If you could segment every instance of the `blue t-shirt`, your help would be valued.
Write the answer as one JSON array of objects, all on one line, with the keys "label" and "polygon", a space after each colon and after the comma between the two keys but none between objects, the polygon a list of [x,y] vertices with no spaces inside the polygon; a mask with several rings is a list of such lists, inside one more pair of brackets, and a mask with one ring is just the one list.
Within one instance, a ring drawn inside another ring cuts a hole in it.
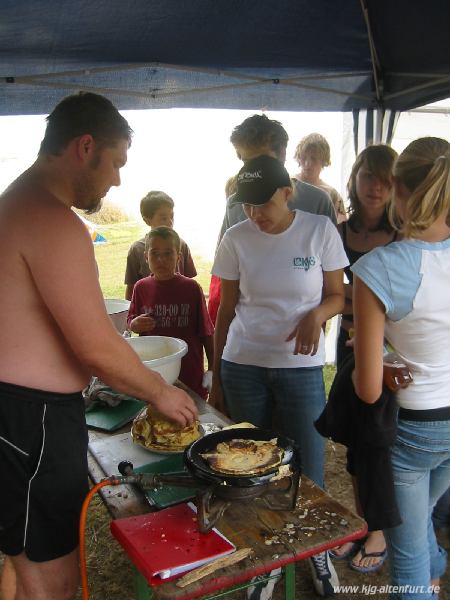
[{"label": "blue t-shirt", "polygon": [[412,409],[437,408],[450,405],[448,393],[450,382],[450,305],[450,238],[444,241],[432,243],[411,239],[392,243],[388,246],[375,248],[357,261],[351,268],[353,273],[362,280],[382,303],[386,312],[385,336],[399,354],[410,367],[414,382],[407,388],[399,391],[397,395],[400,405]]}]

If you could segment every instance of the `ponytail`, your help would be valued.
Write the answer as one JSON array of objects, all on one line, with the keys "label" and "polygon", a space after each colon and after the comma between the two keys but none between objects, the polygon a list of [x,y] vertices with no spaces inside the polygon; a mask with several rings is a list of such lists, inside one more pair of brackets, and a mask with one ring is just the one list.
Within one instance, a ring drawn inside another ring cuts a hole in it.
[{"label": "ponytail", "polygon": [[395,217],[393,221],[394,226],[402,232],[405,237],[411,237],[429,228],[444,211],[448,213],[450,206],[450,144],[442,138],[427,137],[416,140],[409,144],[399,157],[394,167],[394,174],[405,186],[411,193],[406,202],[402,223]]}]

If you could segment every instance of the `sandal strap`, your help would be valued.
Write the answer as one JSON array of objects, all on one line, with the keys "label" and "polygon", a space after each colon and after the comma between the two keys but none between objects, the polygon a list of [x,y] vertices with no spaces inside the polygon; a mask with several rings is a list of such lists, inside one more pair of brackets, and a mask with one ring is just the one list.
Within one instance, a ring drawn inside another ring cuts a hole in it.
[{"label": "sandal strap", "polygon": [[365,544],[363,544],[360,548],[359,550],[361,554],[361,560],[365,559],[366,558],[382,558],[386,556],[387,549],[386,548],[382,551],[376,552],[366,552]]}]

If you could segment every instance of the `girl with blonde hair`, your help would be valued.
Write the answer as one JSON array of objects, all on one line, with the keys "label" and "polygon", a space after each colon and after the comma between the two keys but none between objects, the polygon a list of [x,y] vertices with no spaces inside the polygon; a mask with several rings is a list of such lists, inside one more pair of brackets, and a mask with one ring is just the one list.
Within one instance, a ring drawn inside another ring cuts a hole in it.
[{"label": "girl with blonde hair", "polygon": [[394,197],[391,211],[394,225],[403,235],[403,240],[373,250],[356,262],[352,269],[354,276],[355,363],[354,382],[357,395],[364,403],[375,404],[381,395],[383,376],[383,342],[385,337],[409,369],[413,379],[409,386],[395,392],[399,408],[397,437],[391,456],[396,499],[403,524],[384,531],[390,563],[392,583],[395,587],[390,598],[407,600],[432,598],[440,578],[446,570],[447,554],[437,543],[431,519],[434,504],[450,485],[450,404],[448,391],[450,384],[450,345],[448,341],[450,333],[450,228],[447,223],[450,204],[450,144],[441,138],[421,138],[411,143],[399,157],[394,167]]}]

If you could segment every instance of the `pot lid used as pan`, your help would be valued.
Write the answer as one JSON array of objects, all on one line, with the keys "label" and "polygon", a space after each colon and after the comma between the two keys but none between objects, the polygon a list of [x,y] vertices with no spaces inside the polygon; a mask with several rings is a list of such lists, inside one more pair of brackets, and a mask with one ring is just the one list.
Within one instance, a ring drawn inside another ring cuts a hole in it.
[{"label": "pot lid used as pan", "polygon": [[[184,463],[193,476],[205,482],[218,485],[227,485],[237,487],[248,487],[257,486],[268,483],[278,472],[281,465],[290,465],[293,470],[300,471],[300,457],[299,450],[291,440],[272,431],[256,428],[232,428],[209,434],[192,443],[184,452]],[[283,450],[281,464],[270,466],[263,473],[249,475],[241,474],[237,475],[219,472],[211,468],[206,460],[200,455],[213,452],[219,443],[239,439],[243,439],[259,441],[267,441],[277,439],[277,446]]]}]

